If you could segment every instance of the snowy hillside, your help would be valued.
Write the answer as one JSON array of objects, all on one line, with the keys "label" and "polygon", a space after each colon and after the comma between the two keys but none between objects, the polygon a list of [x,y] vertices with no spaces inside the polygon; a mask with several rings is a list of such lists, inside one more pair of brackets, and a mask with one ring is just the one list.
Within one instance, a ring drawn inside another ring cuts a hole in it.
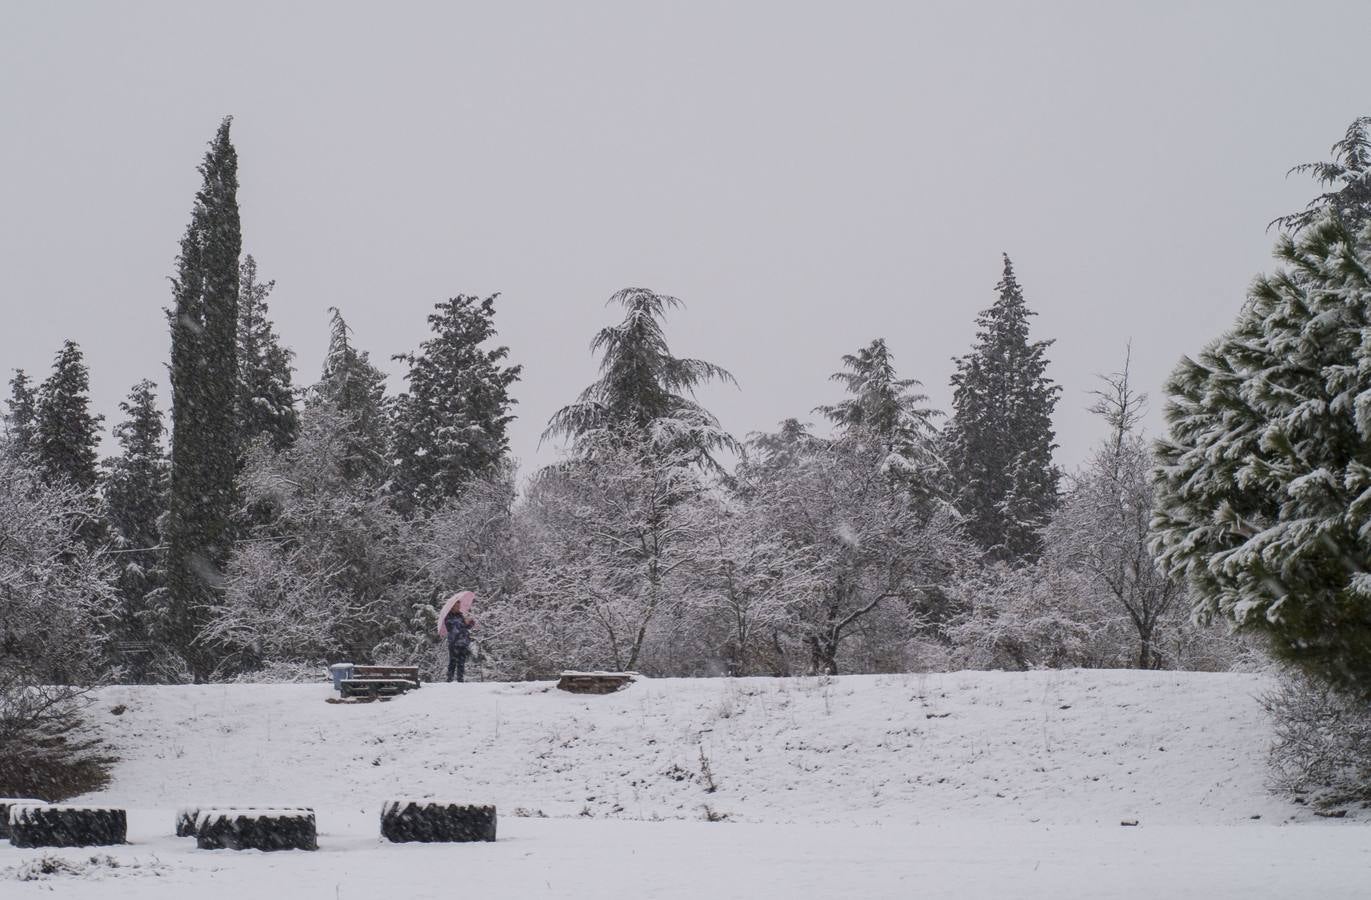
[{"label": "snowy hillside", "polygon": [[[567,695],[546,683],[433,685],[387,703],[336,705],[326,684],[108,688],[98,693],[95,712],[122,759],[107,790],[84,800],[130,808],[130,843],[79,878],[61,875],[17,884],[24,889],[60,886],[64,896],[108,896],[112,882],[140,897],[187,886],[226,897],[254,884],[260,896],[359,897],[403,883],[405,897],[443,896],[449,854],[463,852],[468,882],[488,896],[770,896],[830,889],[863,896],[951,896],[1284,896],[1315,879],[1325,897],[1363,896],[1356,872],[1371,872],[1371,839],[1356,819],[1328,823],[1267,795],[1263,783],[1267,725],[1255,699],[1267,686],[1257,675],[1069,671],[844,677],[834,679],[648,680],[604,698]],[[320,853],[202,852],[168,835],[176,806],[200,804],[309,805],[319,810]],[[495,846],[390,846],[376,838],[376,813],[387,798],[425,796],[499,804],[501,839]],[[39,853],[0,847],[0,885]],[[63,858],[89,860],[90,852],[63,851]]]},{"label": "snowy hillside", "polygon": [[[1135,817],[1154,823],[1219,823],[1287,815],[1288,806],[1267,796],[1263,786],[1267,724],[1255,699],[1265,684],[1252,676],[1124,671],[847,676],[838,679],[648,680],[604,698],[570,695],[542,683],[431,685],[387,704],[334,705],[327,685],[109,688],[97,707],[123,761],[100,802],[173,807],[189,801],[373,807],[389,797],[436,795],[492,800],[507,812],[519,806],[555,817],[704,818],[704,806],[742,822],[978,821],[1096,823]],[[118,704],[128,708],[119,718],[108,714]],[[701,770],[707,763],[715,791]]]}]

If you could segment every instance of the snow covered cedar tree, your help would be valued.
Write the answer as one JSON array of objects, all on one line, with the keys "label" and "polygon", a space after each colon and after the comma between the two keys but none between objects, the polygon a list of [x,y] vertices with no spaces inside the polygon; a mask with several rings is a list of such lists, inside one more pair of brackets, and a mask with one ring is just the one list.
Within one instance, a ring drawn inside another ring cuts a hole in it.
[{"label": "snow covered cedar tree", "polygon": [[667,309],[683,306],[679,299],[643,288],[626,288],[614,294],[606,305],[621,304],[627,311],[621,323],[602,329],[591,342],[591,351],[601,353],[600,378],[584,389],[577,401],[554,413],[542,438],[565,437],[576,443],[584,436],[594,434],[594,443],[602,447],[605,433],[634,432],[624,438],[632,444],[657,441],[662,435],[648,436],[659,420],[676,419],[682,423],[681,434],[688,437],[697,462],[709,468],[718,468],[711,454],[721,449],[740,451],[739,443],[719,426],[717,419],[693,399],[695,388],[713,379],[737,385],[731,373],[706,361],[673,357],[666,341],[661,321]]},{"label": "snow covered cedar tree", "polygon": [[830,376],[832,380],[843,384],[851,396],[833,405],[820,407],[815,410],[830,419],[849,439],[871,443],[881,454],[883,471],[912,489],[915,496],[926,496],[932,489],[941,467],[934,450],[937,434],[932,420],[941,412],[920,405],[928,400],[926,395],[910,390],[922,386],[918,380],[897,378],[892,357],[883,339],[877,339],[856,354],[843,356],[844,371]]},{"label": "snow covered cedar tree", "polygon": [[1275,254],[1283,264],[1274,274],[1257,279],[1233,328],[1194,359],[1185,358],[1167,383],[1169,435],[1158,443],[1157,510],[1153,525],[1160,561],[1171,573],[1187,577],[1198,617],[1219,616],[1267,637],[1276,654],[1321,679],[1362,696],[1371,696],[1371,271],[1367,231],[1357,240],[1336,216],[1327,215],[1293,237],[1282,236]]},{"label": "snow covered cedar tree", "polygon": [[393,488],[401,508],[407,512],[417,509],[431,510],[458,496],[470,480],[492,473],[508,452],[507,426],[513,417],[508,411],[515,401],[509,396],[509,387],[518,379],[522,366],[501,366],[509,351],[505,346],[483,349],[482,345],[494,337],[494,295],[482,300],[461,294],[434,306],[437,311],[427,318],[435,335],[421,345],[420,353],[394,356],[408,365],[408,390],[395,401],[393,448],[395,467]]},{"label": "snow covered cedar tree", "polygon": [[174,308],[170,311],[172,412],[170,499],[166,533],[168,582],[168,639],[184,657],[196,681],[204,680],[214,665],[196,641],[211,606],[216,603],[223,569],[231,548],[238,433],[236,402],[238,394],[237,323],[241,237],[237,200],[237,156],[230,139],[230,119],[223,120],[199,169],[204,181],[196,196],[191,221],[181,242],[177,274],[173,282]]},{"label": "snow covered cedar tree", "polygon": [[240,266],[237,331],[239,452],[244,454],[255,440],[265,436],[274,450],[282,450],[293,441],[299,425],[292,382],[291,351],[282,347],[269,316],[267,300],[275,281],[259,282],[256,263],[252,255],[245,255]]},{"label": "snow covered cedar tree", "polygon": [[1044,374],[1048,362],[1044,354],[1051,341],[1028,341],[1030,315],[1007,254],[997,302],[978,316],[977,341],[971,353],[955,360],[953,414],[945,436],[957,504],[967,521],[968,535],[994,558],[1009,561],[1034,559],[1041,550],[1040,531],[1057,503],[1059,473],[1053,464],[1054,434],[1051,420],[1060,388]]},{"label": "snow covered cedar tree", "polygon": [[1329,210],[1344,223],[1354,234],[1371,221],[1371,117],[1359,117],[1351,123],[1343,137],[1331,147],[1332,159],[1328,161],[1301,164],[1292,168],[1289,173],[1312,174],[1318,182],[1329,190],[1312,200],[1302,211],[1277,218],[1271,223],[1293,232],[1309,226]]},{"label": "snow covered cedar tree", "polygon": [[89,413],[89,376],[79,346],[71,341],[66,341],[56,357],[52,373],[43,383],[39,391],[33,452],[45,479],[54,482],[65,479],[85,491],[93,488],[96,482],[98,429],[102,418]]}]

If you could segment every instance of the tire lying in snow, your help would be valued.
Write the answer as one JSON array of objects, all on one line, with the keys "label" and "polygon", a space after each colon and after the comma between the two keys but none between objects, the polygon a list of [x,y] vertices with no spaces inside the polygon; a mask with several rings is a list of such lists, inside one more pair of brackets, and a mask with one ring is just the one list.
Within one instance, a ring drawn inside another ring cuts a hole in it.
[{"label": "tire lying in snow", "polygon": [[[206,806],[181,807],[176,813],[175,828],[175,836],[180,837],[195,837],[197,822],[201,812],[207,810],[213,810],[221,812],[255,811],[262,812],[263,808],[224,806]],[[313,812],[310,808],[274,808],[270,810],[292,810],[302,812]]]},{"label": "tire lying in snow", "polygon": [[0,798],[0,839],[9,837],[8,823],[9,817],[9,809],[14,806],[46,806],[46,801],[30,798]]},{"label": "tire lying in snow", "polygon": [[195,833],[198,849],[218,849],[275,851],[280,850],[318,850],[315,811],[306,808],[236,809],[198,809],[195,821]]},{"label": "tire lying in snow", "polygon": [[16,847],[76,847],[112,845],[125,843],[127,830],[126,812],[122,809],[55,805],[16,805],[9,807],[8,827],[11,843]]},{"label": "tire lying in snow", "polygon": [[381,813],[381,833],[384,838],[393,842],[471,842],[496,840],[496,808],[491,805],[468,805],[419,800],[398,800],[385,803]]}]

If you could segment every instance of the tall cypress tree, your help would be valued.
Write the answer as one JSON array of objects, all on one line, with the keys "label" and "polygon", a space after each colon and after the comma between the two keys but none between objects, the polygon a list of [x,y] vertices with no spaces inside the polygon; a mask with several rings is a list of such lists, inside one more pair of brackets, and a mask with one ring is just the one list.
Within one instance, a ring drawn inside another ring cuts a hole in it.
[{"label": "tall cypress tree", "polygon": [[22,369],[16,369],[10,383],[11,395],[7,402],[8,409],[4,419],[6,437],[13,452],[19,455],[27,455],[34,450],[37,413],[37,397],[31,381]]},{"label": "tall cypress tree", "polygon": [[483,349],[482,344],[494,337],[494,295],[483,300],[463,294],[435,305],[436,312],[427,317],[435,335],[423,343],[419,353],[393,357],[408,364],[408,391],[396,398],[393,454],[396,461],[394,487],[401,510],[432,509],[457,496],[473,478],[492,473],[505,458],[508,450],[507,425],[514,417],[508,412],[514,402],[507,390],[518,378],[522,366],[501,366],[509,351],[504,346]]},{"label": "tall cypress tree", "polygon": [[230,549],[237,451],[237,319],[241,238],[237,199],[237,156],[230,139],[230,118],[223,120],[199,169],[204,181],[195,199],[190,223],[181,242],[171,315],[172,446],[167,544],[168,640],[186,661],[196,682],[210,675],[213,662],[195,641],[215,600]]},{"label": "tall cypress tree", "polygon": [[[157,548],[160,543],[159,519],[167,506],[169,466],[162,444],[165,430],[161,411],[157,408],[154,383],[145,379],[136,385],[120,406],[125,418],[113,431],[122,453],[106,462],[102,489],[112,545],[119,551],[116,558],[120,604],[112,631],[116,641],[146,643],[153,635],[149,612],[149,595],[163,585],[165,575]],[[126,656],[131,682],[144,681],[148,654],[141,649]]]},{"label": "tall cypress tree", "polygon": [[103,417],[90,414],[89,377],[80,348],[75,342],[67,340],[57,355],[51,375],[44,381],[38,393],[33,452],[44,477],[51,482],[66,480],[84,489],[92,489],[96,484],[98,430]]},{"label": "tall cypress tree", "polygon": [[259,437],[265,436],[274,450],[281,450],[293,443],[298,427],[298,415],[295,405],[291,363],[294,353],[283,347],[270,319],[267,300],[276,282],[259,280],[256,261],[247,254],[240,265],[237,331],[239,451],[244,452]]},{"label": "tall cypress tree", "polygon": [[1045,351],[1053,341],[1029,341],[1029,317],[1035,314],[1028,309],[1007,254],[997,300],[977,317],[978,336],[971,352],[955,361],[953,415],[945,436],[956,501],[966,520],[968,534],[994,558],[1011,561],[1036,559],[1041,547],[1040,531],[1057,503],[1059,472],[1053,464],[1054,432],[1051,420],[1060,388],[1047,377]]}]

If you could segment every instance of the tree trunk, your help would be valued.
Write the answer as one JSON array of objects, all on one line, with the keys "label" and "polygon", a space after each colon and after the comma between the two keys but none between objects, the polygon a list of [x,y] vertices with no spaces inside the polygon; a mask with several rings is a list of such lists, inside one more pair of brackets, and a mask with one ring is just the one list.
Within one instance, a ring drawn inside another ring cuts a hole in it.
[{"label": "tree trunk", "polygon": [[834,675],[838,674],[836,659],[838,643],[835,637],[830,634],[810,636],[806,640],[811,650],[811,674],[818,675]]}]

